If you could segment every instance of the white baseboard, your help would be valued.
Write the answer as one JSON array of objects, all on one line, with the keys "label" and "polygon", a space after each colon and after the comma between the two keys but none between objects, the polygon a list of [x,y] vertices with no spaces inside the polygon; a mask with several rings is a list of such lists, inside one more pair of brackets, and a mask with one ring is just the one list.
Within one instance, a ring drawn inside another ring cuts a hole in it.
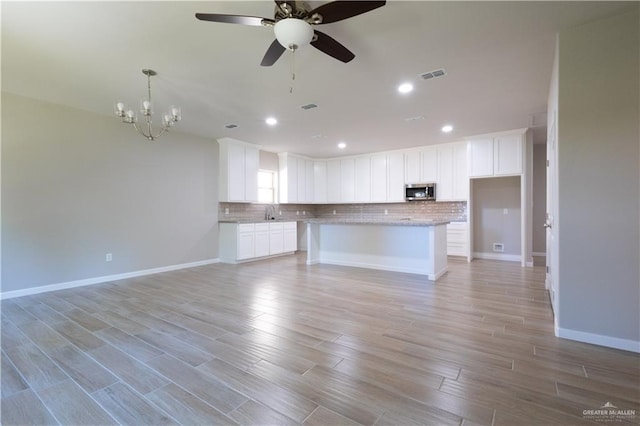
[{"label": "white baseboard", "polygon": [[537,257],[546,257],[546,252],[532,252],[532,256]]},{"label": "white baseboard", "polygon": [[473,252],[473,258],[485,259],[490,260],[499,260],[506,261],[521,262],[521,255],[516,255],[500,253],[493,253],[477,252]]},{"label": "white baseboard", "polygon": [[[447,267],[446,267],[439,271],[437,271],[433,274],[426,273],[424,270],[410,267],[399,267],[387,265],[382,265],[375,263],[361,262],[332,258],[323,257],[314,263],[328,264],[342,266],[371,269],[414,274],[426,276],[429,281],[435,281],[448,271]],[[307,262],[307,264],[315,264],[311,263]]]},{"label": "white baseboard", "polygon": [[556,336],[567,339],[618,349],[639,353],[640,353],[640,341],[636,341],[632,340],[613,337],[579,331],[561,328],[556,326],[555,331]]},{"label": "white baseboard", "polygon": [[97,277],[54,284],[29,288],[5,292],[0,292],[0,300],[60,290],[97,284],[107,282],[171,271],[218,263],[219,259],[215,258],[206,260],[187,263],[143,270],[124,273],[106,276]]}]

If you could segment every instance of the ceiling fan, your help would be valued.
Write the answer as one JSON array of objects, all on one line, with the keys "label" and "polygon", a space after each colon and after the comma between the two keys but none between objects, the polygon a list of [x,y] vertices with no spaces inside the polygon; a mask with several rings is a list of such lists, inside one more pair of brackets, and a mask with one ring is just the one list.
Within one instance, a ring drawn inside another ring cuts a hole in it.
[{"label": "ceiling fan", "polygon": [[365,13],[385,5],[386,1],[334,1],[320,6],[311,10],[305,1],[287,1],[275,0],[276,5],[273,19],[260,17],[206,13],[196,13],[195,15],[198,20],[256,26],[273,27],[276,38],[268,49],[260,65],[265,66],[271,66],[276,62],[286,49],[293,51],[309,43],[319,50],[345,63],[350,61],[356,56],[336,40],[322,32],[312,29],[315,25],[332,23]]}]

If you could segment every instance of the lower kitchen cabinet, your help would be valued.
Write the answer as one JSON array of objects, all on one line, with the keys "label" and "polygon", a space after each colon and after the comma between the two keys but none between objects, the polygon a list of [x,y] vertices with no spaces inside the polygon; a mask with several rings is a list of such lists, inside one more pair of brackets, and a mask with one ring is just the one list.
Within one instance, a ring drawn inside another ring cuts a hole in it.
[{"label": "lower kitchen cabinet", "polygon": [[296,221],[288,222],[276,222],[242,223],[219,223],[219,257],[222,262],[233,263],[275,255],[295,252],[297,248],[297,225]]},{"label": "lower kitchen cabinet", "polygon": [[467,222],[452,222],[447,225],[447,255],[454,256],[468,256],[468,240],[468,226]]}]

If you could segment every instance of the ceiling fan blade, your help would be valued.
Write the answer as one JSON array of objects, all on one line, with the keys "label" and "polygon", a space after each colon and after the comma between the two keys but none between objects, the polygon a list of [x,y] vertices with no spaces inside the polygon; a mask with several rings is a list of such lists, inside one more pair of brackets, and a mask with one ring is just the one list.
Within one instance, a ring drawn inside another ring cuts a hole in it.
[{"label": "ceiling fan blade", "polygon": [[322,5],[307,13],[307,16],[311,16],[316,13],[322,16],[322,24],[332,23],[365,13],[385,5],[387,1],[333,1],[333,2]]},{"label": "ceiling fan blade", "polygon": [[257,26],[262,26],[264,22],[269,24],[273,24],[275,22],[273,20],[266,18],[250,16],[232,15],[221,14],[205,13],[196,13],[195,15],[197,19],[204,21],[238,24],[244,25]]},{"label": "ceiling fan blade", "polygon": [[345,63],[350,62],[355,56],[354,54],[341,44],[331,37],[319,31],[314,31],[317,37],[316,40],[311,42],[310,44],[319,50]]},{"label": "ceiling fan blade", "polygon": [[286,49],[279,43],[277,39],[270,45],[267,51],[260,64],[262,66],[272,66],[276,62]]}]

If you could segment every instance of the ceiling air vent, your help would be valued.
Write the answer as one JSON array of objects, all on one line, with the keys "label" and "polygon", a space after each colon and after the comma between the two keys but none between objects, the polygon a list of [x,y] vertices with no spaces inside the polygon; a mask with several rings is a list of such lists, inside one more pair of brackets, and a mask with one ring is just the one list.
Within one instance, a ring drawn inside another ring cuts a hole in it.
[{"label": "ceiling air vent", "polygon": [[224,126],[225,128],[232,129],[239,127],[237,124],[228,124]]},{"label": "ceiling air vent", "polygon": [[308,103],[310,104],[303,105],[302,104],[301,109],[306,110],[312,109],[317,107],[319,106],[313,103]]},{"label": "ceiling air vent", "polygon": [[446,73],[445,69],[439,69],[431,71],[419,75],[426,80],[438,77],[444,76],[447,74]]}]

